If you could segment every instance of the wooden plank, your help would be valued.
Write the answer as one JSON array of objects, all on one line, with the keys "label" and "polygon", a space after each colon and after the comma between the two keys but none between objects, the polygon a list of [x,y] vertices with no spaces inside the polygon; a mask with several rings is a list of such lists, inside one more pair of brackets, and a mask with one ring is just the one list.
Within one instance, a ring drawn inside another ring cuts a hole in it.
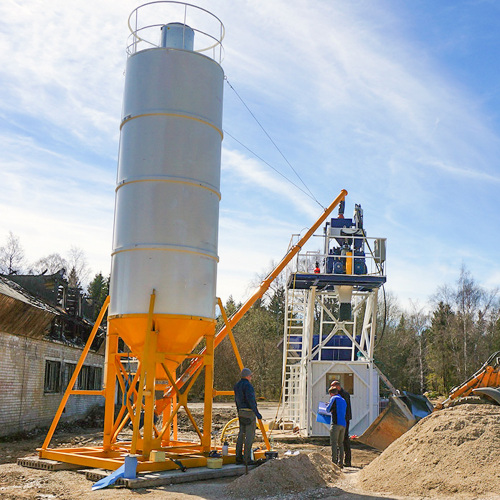
[{"label": "wooden plank", "polygon": [[[206,480],[240,476],[245,474],[245,465],[228,464],[219,469],[209,469],[205,467],[190,468],[185,472],[178,470],[173,470],[156,472],[140,473],[136,479],[129,479],[121,478],[117,480],[115,484],[124,486],[130,489],[144,488]],[[95,482],[108,476],[110,472],[99,469],[85,471],[86,478],[91,481]],[[249,466],[247,470],[251,470],[257,466]]]}]

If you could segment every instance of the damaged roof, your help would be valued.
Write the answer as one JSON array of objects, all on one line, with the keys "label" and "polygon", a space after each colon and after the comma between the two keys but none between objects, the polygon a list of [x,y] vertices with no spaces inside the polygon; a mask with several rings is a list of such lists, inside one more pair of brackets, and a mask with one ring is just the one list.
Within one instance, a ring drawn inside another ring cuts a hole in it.
[{"label": "damaged roof", "polygon": [[0,275],[0,294],[14,299],[40,309],[45,310],[55,315],[60,313],[60,311],[54,307],[31,294],[18,284]]},{"label": "damaged roof", "polygon": [[43,338],[52,321],[60,312],[56,308],[32,295],[20,286],[4,276],[0,276],[0,331],[17,335],[27,336],[33,338]]}]

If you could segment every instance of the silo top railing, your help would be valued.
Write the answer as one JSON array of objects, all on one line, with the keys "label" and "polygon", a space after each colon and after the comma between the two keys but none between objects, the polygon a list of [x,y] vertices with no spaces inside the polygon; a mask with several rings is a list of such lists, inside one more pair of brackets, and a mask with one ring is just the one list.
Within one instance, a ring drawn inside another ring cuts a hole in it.
[{"label": "silo top railing", "polygon": [[[159,0],[143,4],[132,11],[128,19],[130,33],[127,44],[127,54],[130,56],[142,50],[161,47],[161,28],[170,22],[177,22],[189,27],[195,32],[194,52],[202,53],[221,64],[224,52],[222,41],[225,35],[225,27],[219,18],[210,12],[200,7],[182,2]],[[158,19],[165,19],[165,23],[157,23]]]}]

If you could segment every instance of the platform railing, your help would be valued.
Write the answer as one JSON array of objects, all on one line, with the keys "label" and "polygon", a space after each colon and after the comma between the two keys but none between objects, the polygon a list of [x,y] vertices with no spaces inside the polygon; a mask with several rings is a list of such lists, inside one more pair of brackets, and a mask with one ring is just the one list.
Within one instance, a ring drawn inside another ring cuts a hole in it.
[{"label": "platform railing", "polygon": [[[385,257],[386,239],[382,238],[353,236],[341,236],[342,239],[347,242],[350,250],[341,255],[330,253],[327,254],[320,251],[308,251],[299,253],[293,261],[289,265],[287,269],[287,273],[297,273],[310,274],[314,273],[323,274],[336,274],[380,276],[386,276],[386,264]],[[364,255],[355,255],[352,250],[354,247],[354,239],[358,243],[362,240],[361,248],[364,248]],[[342,268],[335,270],[332,262],[342,262]]]},{"label": "platform railing", "polygon": [[[223,60],[224,50],[222,44],[225,34],[225,28],[220,19],[209,11],[197,6],[182,2],[162,0],[145,3],[133,10],[128,19],[128,25],[130,32],[127,44],[127,54],[130,56],[142,50],[161,47],[160,36],[161,28],[170,22],[180,22],[195,32],[194,43],[194,51],[206,55],[220,64]],[[158,23],[158,19],[166,21]]]}]

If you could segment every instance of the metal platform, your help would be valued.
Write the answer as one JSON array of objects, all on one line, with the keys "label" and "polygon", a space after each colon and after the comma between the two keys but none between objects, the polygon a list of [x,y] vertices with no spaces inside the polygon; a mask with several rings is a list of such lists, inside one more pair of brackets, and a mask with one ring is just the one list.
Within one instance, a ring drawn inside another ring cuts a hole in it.
[{"label": "metal platform", "polygon": [[288,289],[309,289],[314,286],[319,290],[324,291],[333,290],[335,286],[341,285],[352,286],[358,291],[369,292],[382,286],[386,281],[386,276],[374,275],[356,275],[338,274],[292,273],[289,277],[287,284]]}]

